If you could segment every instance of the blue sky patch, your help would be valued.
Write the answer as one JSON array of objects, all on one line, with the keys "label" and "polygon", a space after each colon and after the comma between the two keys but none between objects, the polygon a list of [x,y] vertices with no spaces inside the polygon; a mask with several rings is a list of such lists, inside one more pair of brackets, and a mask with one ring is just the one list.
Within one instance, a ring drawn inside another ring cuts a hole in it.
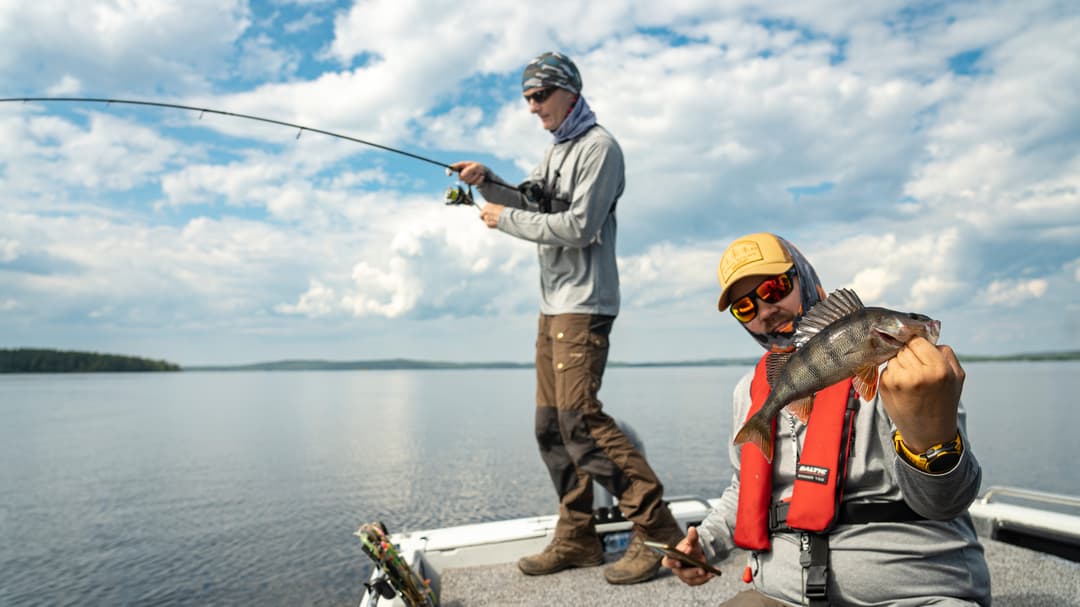
[{"label": "blue sky patch", "polygon": [[975,49],[956,54],[948,58],[948,65],[951,72],[960,75],[975,75],[985,71],[979,67],[978,62],[982,58],[984,51],[981,49]]},{"label": "blue sky patch", "polygon": [[802,186],[792,186],[785,189],[792,195],[793,202],[799,202],[800,198],[804,196],[811,196],[823,194],[832,191],[834,187],[834,182],[823,182],[816,185]]}]

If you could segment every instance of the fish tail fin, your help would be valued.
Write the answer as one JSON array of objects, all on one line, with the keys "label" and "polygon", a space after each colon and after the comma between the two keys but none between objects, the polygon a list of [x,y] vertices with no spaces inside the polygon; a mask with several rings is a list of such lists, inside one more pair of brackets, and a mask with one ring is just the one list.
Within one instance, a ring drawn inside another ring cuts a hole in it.
[{"label": "fish tail fin", "polygon": [[808,420],[813,408],[813,395],[790,402],[785,408],[805,424]]},{"label": "fish tail fin", "polygon": [[879,377],[878,365],[868,365],[857,369],[852,381],[855,388],[861,398],[865,400],[872,400],[877,393]]},{"label": "fish tail fin", "polygon": [[746,422],[736,435],[734,441],[735,445],[750,442],[758,447],[767,461],[771,463],[773,456],[773,438],[771,425],[763,418],[759,414],[755,414]]}]

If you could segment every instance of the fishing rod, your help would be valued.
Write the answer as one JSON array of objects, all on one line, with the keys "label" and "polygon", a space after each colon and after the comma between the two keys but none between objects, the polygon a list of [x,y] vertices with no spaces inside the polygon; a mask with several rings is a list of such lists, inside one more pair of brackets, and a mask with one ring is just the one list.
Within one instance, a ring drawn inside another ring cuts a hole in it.
[{"label": "fishing rod", "polygon": [[[0,103],[57,102],[119,104],[168,108],[199,112],[199,120],[207,113],[250,120],[298,129],[296,140],[306,131],[320,134],[353,142],[398,154],[443,168],[448,176],[455,172],[451,165],[414,153],[382,144],[334,132],[280,120],[246,114],[208,108],[173,103],[139,100],[79,97],[21,97],[19,98],[0,98]],[[473,198],[471,185],[466,191],[460,184],[449,188],[443,198],[447,205],[471,205],[480,208]],[[512,186],[492,181],[492,183],[517,190]]]}]

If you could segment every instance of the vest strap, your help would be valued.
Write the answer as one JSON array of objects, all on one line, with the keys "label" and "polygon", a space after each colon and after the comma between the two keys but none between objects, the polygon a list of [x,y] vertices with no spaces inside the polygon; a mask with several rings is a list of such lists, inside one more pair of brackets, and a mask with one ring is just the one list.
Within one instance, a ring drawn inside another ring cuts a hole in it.
[{"label": "vest strap", "polygon": [[814,400],[814,408],[808,423],[802,452],[798,461],[791,499],[792,505],[789,515],[791,526],[813,532],[826,532],[834,523],[841,502],[854,430],[855,418],[860,404],[849,379],[827,387],[817,393]]},{"label": "vest strap", "polygon": [[801,545],[802,551],[800,561],[806,573],[806,578],[804,594],[810,607],[829,607],[827,594],[828,574],[829,536],[823,533],[806,533]]},{"label": "vest strap", "polygon": [[[755,449],[744,446],[741,451],[740,468],[740,487],[736,521],[733,538],[736,545],[749,550],[768,550],[771,546],[768,529],[769,506],[771,501],[772,471],[774,467]],[[762,407],[770,391],[766,376],[767,353],[757,363],[750,390],[751,396],[751,406],[747,414],[747,420]],[[771,436],[775,436],[776,422],[774,418],[770,423]]]},{"label": "vest strap", "polygon": [[[864,524],[878,522],[909,522],[928,520],[913,510],[903,500],[894,502],[863,502],[859,503],[845,502],[841,505],[840,512],[836,525]],[[798,531],[791,528],[787,525],[787,516],[790,506],[790,501],[783,501],[772,505],[769,514],[769,533]]]}]

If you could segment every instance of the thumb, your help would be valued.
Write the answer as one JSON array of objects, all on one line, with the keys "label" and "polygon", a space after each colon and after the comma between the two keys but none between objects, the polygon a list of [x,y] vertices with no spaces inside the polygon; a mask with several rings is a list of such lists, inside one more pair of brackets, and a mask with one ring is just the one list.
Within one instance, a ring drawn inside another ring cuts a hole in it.
[{"label": "thumb", "polygon": [[689,526],[686,538],[691,547],[699,542],[699,538],[697,530],[695,526]]}]

